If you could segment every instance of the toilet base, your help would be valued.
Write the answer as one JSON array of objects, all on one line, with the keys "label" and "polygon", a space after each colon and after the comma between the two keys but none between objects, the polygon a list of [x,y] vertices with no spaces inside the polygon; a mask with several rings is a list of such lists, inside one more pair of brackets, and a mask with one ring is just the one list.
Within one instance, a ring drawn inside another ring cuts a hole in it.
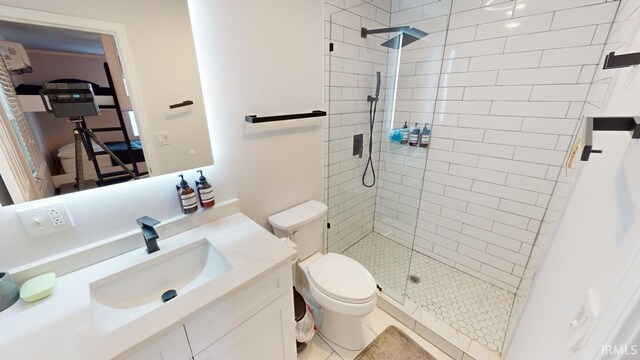
[{"label": "toilet base", "polygon": [[324,309],[322,323],[318,331],[326,338],[337,345],[348,350],[361,350],[365,345],[363,323],[362,324],[363,316],[349,316],[344,314],[340,314]]}]

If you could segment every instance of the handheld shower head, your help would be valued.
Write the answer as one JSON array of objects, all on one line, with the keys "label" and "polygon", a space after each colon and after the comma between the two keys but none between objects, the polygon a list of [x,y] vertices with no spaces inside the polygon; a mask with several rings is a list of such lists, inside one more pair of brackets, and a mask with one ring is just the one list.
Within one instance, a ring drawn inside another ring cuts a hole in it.
[{"label": "handheld shower head", "polygon": [[378,70],[377,75],[377,85],[375,95],[377,99],[379,96],[381,84],[381,74]]}]

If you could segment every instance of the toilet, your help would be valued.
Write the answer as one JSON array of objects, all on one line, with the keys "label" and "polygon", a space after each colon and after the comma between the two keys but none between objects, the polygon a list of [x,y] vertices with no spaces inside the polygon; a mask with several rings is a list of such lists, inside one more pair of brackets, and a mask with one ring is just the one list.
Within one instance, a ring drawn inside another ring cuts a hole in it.
[{"label": "toilet", "polygon": [[322,254],[323,240],[324,216],[327,211],[327,206],[319,201],[312,200],[269,217],[269,222],[273,227],[275,235],[281,238],[288,238],[298,250],[298,260],[294,270],[296,288],[312,306],[321,309],[321,318],[318,329],[323,336],[332,342],[348,350],[361,350],[365,345],[362,318],[372,312],[376,305],[377,296],[375,280],[366,268],[356,261],[343,255],[334,253]]}]

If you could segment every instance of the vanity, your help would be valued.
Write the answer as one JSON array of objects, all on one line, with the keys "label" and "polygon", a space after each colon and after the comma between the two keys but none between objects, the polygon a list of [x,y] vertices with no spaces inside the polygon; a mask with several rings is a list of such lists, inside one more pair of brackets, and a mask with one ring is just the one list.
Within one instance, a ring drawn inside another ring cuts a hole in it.
[{"label": "vanity", "polygon": [[[239,211],[159,241],[160,251],[147,255],[141,235],[139,248],[58,277],[53,295],[31,305],[20,301],[0,314],[0,323],[4,329],[0,341],[2,352],[18,359],[134,359],[138,360],[167,359],[296,359],[291,265],[297,252]],[[164,303],[160,298],[165,289],[175,289],[178,295]]]}]

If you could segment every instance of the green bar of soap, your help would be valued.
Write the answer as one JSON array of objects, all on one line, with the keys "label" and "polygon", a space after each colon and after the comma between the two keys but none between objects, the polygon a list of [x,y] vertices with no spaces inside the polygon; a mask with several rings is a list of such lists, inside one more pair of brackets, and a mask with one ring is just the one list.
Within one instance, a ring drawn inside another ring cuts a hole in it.
[{"label": "green bar of soap", "polygon": [[38,276],[31,279],[25,282],[22,286],[20,290],[20,296],[23,301],[28,302],[34,302],[40,300],[49,296],[52,294],[55,283],[56,276],[54,272],[50,272]]}]

